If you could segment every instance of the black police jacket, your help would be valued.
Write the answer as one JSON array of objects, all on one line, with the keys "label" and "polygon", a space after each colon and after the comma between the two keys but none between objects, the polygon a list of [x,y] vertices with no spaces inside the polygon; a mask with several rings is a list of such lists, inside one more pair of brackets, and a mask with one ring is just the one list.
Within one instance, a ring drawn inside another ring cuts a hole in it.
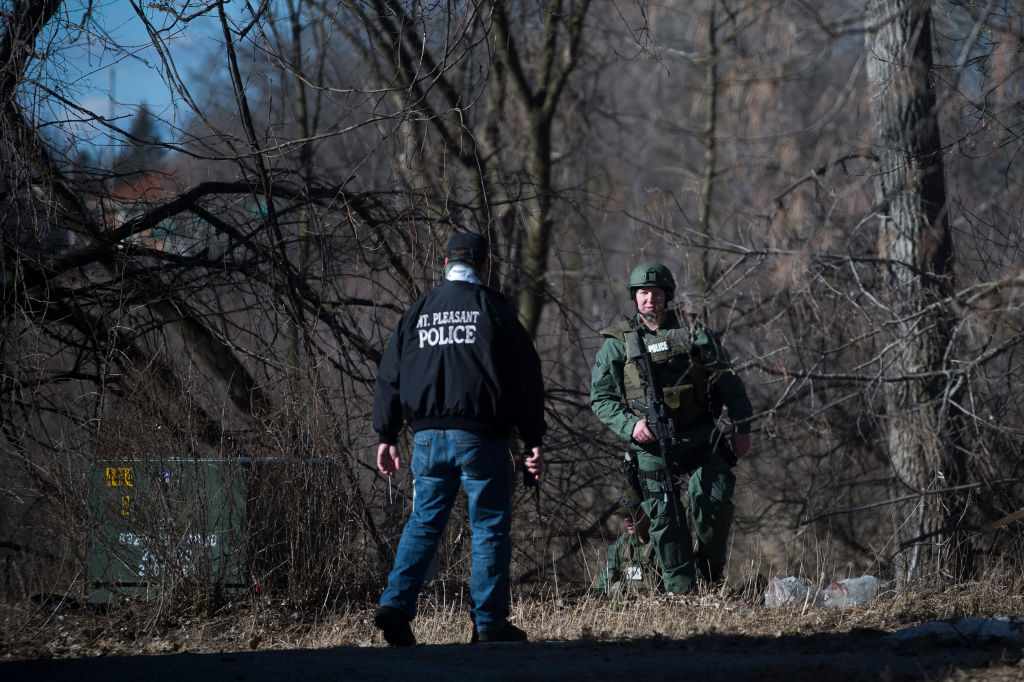
[{"label": "black police jacket", "polygon": [[416,431],[427,429],[463,429],[506,438],[515,426],[527,447],[540,445],[546,429],[543,407],[543,385],[539,359],[530,337],[500,294],[482,285],[459,281],[446,281],[405,311],[378,367],[372,423],[382,443],[395,444],[404,419]]}]

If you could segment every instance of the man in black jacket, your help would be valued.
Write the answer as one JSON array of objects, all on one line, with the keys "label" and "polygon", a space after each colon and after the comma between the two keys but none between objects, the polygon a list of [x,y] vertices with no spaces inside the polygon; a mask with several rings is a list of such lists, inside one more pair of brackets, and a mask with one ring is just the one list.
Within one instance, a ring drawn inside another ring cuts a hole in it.
[{"label": "man in black jacket", "polygon": [[526,633],[509,623],[510,505],[509,436],[514,426],[531,453],[524,466],[537,478],[543,472],[544,398],[539,358],[529,336],[500,294],[484,286],[488,272],[488,243],[480,234],[464,233],[453,236],[446,249],[445,282],[410,307],[402,317],[378,367],[372,424],[379,437],[377,464],[380,472],[392,477],[401,466],[397,443],[402,423],[408,421],[415,435],[411,466],[414,488],[413,510],[403,530],[394,565],[374,621],[390,645],[411,645],[416,643],[409,624],[416,614],[416,600],[461,484],[467,493],[472,534],[472,572],[470,588],[473,605],[473,642],[527,641]]}]

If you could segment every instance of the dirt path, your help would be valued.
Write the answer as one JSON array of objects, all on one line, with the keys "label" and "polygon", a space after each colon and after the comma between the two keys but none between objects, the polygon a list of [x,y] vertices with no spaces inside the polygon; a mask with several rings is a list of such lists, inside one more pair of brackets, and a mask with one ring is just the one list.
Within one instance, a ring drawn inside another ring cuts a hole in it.
[{"label": "dirt path", "polygon": [[657,679],[728,680],[842,682],[848,680],[1023,680],[1020,645],[928,642],[894,643],[877,630],[863,630],[840,634],[769,637],[707,635],[681,640],[663,638],[613,642],[600,641],[554,642],[502,645],[432,645],[409,648],[364,647],[96,658],[13,661],[0,663],[0,679],[16,681],[53,680],[80,682],[144,679],[156,682],[191,682],[209,679],[252,682],[290,680],[343,682],[347,681],[466,680],[616,680]]}]

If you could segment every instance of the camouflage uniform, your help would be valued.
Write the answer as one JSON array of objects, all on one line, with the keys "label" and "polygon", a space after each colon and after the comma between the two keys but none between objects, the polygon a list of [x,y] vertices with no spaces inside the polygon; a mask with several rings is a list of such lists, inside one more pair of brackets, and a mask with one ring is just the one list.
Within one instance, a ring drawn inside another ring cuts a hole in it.
[{"label": "camouflage uniform", "polygon": [[604,568],[595,581],[594,587],[611,596],[615,596],[624,593],[637,593],[656,590],[660,587],[660,573],[658,569],[657,556],[651,542],[642,543],[635,533],[624,532],[608,549]]},{"label": "camouflage uniform", "polygon": [[[725,405],[739,433],[749,433],[752,409],[741,379],[730,369],[728,356],[716,335],[699,322],[683,321],[670,309],[657,330],[650,330],[636,317],[600,331],[605,340],[596,357],[592,373],[590,404],[598,418],[627,442],[636,453],[644,495],[643,508],[651,520],[650,537],[658,558],[666,592],[685,592],[694,589],[699,565],[704,576],[713,580],[722,578],[726,561],[727,543],[734,508],[731,501],[736,480],[730,468],[736,461],[714,423]],[[672,411],[680,444],[669,456],[673,475],[689,477],[687,488],[698,551],[695,557],[689,528],[676,522],[671,503],[664,499],[664,470],[658,445],[642,446],[632,440],[633,427],[643,414],[631,408],[634,397],[646,403],[645,388],[627,346],[636,347],[647,349],[654,366],[655,380],[663,391],[665,402]]]}]

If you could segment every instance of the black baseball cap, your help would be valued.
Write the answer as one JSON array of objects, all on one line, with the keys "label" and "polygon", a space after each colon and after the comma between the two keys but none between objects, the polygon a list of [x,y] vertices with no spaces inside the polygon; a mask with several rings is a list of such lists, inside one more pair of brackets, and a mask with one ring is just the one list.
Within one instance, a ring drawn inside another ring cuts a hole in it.
[{"label": "black baseball cap", "polygon": [[488,249],[488,241],[480,234],[467,232],[454,235],[449,241],[446,250],[446,256],[449,262],[466,262],[478,265],[487,259]]}]

